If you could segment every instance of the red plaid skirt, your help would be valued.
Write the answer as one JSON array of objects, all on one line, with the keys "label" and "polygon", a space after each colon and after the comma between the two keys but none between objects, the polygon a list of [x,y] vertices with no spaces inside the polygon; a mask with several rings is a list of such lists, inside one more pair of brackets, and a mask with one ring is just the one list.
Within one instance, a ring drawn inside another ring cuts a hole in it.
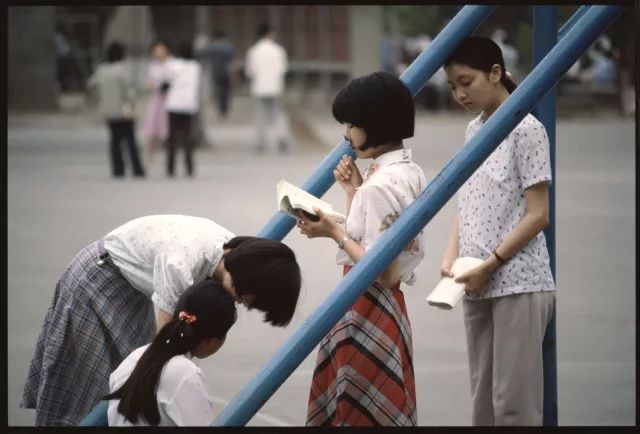
[{"label": "red plaid skirt", "polygon": [[[415,382],[412,358],[411,330],[403,294],[397,285],[387,290],[375,282],[355,303],[352,307],[321,341],[312,382],[308,406],[307,426],[417,426]],[[348,272],[351,266],[344,266],[344,274]]]}]

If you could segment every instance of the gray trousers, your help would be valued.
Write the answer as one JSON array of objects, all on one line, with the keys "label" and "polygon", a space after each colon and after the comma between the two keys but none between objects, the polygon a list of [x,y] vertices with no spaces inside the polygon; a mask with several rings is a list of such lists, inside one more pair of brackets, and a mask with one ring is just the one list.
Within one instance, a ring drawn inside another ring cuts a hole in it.
[{"label": "gray trousers", "polygon": [[511,426],[516,425],[541,426],[543,419],[543,372],[542,341],[555,304],[555,292],[537,292],[463,302],[472,399],[472,425],[477,426]]},{"label": "gray trousers", "polygon": [[275,149],[276,143],[280,151],[284,151],[288,150],[289,144],[289,123],[286,113],[283,108],[281,99],[277,97],[254,97],[257,139],[258,150]]}]

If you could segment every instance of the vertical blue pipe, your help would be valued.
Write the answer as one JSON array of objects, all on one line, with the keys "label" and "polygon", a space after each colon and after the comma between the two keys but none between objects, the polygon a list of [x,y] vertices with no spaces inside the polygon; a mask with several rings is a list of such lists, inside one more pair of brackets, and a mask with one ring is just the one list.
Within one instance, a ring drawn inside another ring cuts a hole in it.
[{"label": "vertical blue pipe", "polygon": [[[556,282],[555,218],[556,214],[555,198],[556,184],[556,149],[556,88],[554,85],[549,92],[542,98],[534,109],[533,114],[545,127],[549,140],[552,178],[552,182],[549,189],[549,225],[544,231],[549,255],[552,274]],[[543,403],[543,426],[557,426],[558,422],[557,397],[557,360],[555,324],[556,316],[555,302],[551,317],[543,341],[543,368],[544,372]],[[557,8],[553,6],[533,6],[533,24],[534,30],[533,53],[533,64],[537,65],[556,44],[558,35],[557,28]],[[574,17],[580,14],[576,13],[566,25],[570,28],[575,24]]]}]

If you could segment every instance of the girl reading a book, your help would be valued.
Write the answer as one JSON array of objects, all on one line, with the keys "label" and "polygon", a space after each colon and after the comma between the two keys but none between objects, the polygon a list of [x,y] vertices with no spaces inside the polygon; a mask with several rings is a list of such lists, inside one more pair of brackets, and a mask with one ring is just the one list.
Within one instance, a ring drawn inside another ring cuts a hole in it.
[{"label": "girl reading a book", "polygon": [[[412,360],[412,334],[400,281],[412,285],[416,279],[413,271],[424,257],[423,237],[421,232],[398,256],[323,339],[320,344],[308,402],[307,425],[356,426],[417,426],[415,381]],[[403,139],[413,137],[415,110],[412,96],[401,80],[388,73],[377,72],[353,80],[337,94],[332,107],[334,117],[346,126],[345,138],[358,158],[373,160],[362,175],[351,157],[345,155],[333,172],[336,180],[346,193],[348,215],[344,228],[319,209],[315,210],[321,220],[314,222],[301,214],[297,225],[308,238],[330,237],[338,244],[337,262],[346,273],[415,199],[427,184],[422,169],[412,161],[411,150],[403,147]]]},{"label": "girl reading a book", "polygon": [[207,391],[202,370],[192,361],[193,357],[203,359],[217,352],[225,342],[226,334],[236,320],[236,309],[233,298],[218,280],[208,280],[190,286],[180,297],[173,319],[165,324],[151,343],[138,348],[126,357],[109,378],[110,393],[102,399],[110,400],[107,413],[109,426],[205,426],[210,424],[214,417],[212,399]]},{"label": "girl reading a book", "polygon": [[[551,181],[551,174],[548,138],[544,126],[529,113],[458,191],[458,212],[453,222],[448,245],[442,259],[441,275],[452,277],[451,266],[458,256],[481,258],[482,264],[458,276],[456,281],[465,284],[464,315],[471,384],[473,425],[542,425],[543,373],[542,342],[555,302],[555,285],[551,273],[543,229],[549,224],[548,186]],[[467,126],[465,141],[473,137],[516,87],[505,67],[501,50],[493,41],[485,37],[469,36],[453,52],[444,65],[453,97],[462,107],[477,115]]]}]

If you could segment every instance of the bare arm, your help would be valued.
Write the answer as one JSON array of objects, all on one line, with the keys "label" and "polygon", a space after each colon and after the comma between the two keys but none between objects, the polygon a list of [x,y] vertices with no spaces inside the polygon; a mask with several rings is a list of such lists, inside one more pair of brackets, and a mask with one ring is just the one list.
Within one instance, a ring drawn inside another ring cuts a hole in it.
[{"label": "bare arm", "polygon": [[[297,225],[300,229],[302,233],[310,238],[321,237],[326,237],[331,238],[337,243],[342,242],[347,235],[344,229],[331,218],[326,216],[319,208],[313,209],[320,218],[319,222],[313,222],[309,220],[301,213]],[[381,285],[387,288],[391,287],[397,283],[400,279],[400,275],[397,265],[399,259],[395,258],[386,270],[381,273],[377,280]],[[355,262],[359,261],[365,254],[365,250],[359,243],[354,240],[347,238],[344,242],[343,249],[351,259]]]},{"label": "bare arm", "polygon": [[444,253],[440,269],[441,276],[452,277],[451,268],[454,261],[458,258],[459,254],[459,219],[457,214],[456,214],[453,221],[449,236],[449,239],[447,247]]},{"label": "bare arm", "polygon": [[172,320],[173,316],[161,308],[159,308],[158,311],[158,315],[156,320],[157,326],[157,332],[159,332],[162,327]]},{"label": "bare arm", "polygon": [[333,172],[335,178],[338,183],[344,190],[346,194],[346,204],[347,216],[351,208],[351,205],[356,192],[356,189],[362,185],[363,180],[359,170],[352,158],[348,155],[344,155]]},{"label": "bare arm", "polygon": [[514,229],[497,248],[497,252],[504,260],[508,260],[518,252],[536,236],[541,231],[549,225],[549,209],[548,186],[548,182],[543,182],[534,185],[524,190],[524,194],[526,207],[526,214]]},{"label": "bare arm", "polygon": [[[401,278],[398,268],[398,257],[391,262],[388,268],[383,271],[379,276],[377,280],[384,288],[389,288],[395,285]],[[344,242],[343,248],[344,250],[354,262],[358,262],[366,253],[363,247],[359,243],[354,240],[347,238]],[[345,231],[340,227],[337,228],[340,230],[336,230],[331,237],[336,243],[340,242],[347,236]]]},{"label": "bare arm", "polygon": [[[526,207],[526,213],[522,219],[495,250],[501,258],[507,261],[525,246],[542,230],[549,224],[548,182],[541,182],[524,190],[524,195]],[[495,255],[491,254],[481,265],[460,276],[456,281],[466,283],[466,291],[471,292],[479,292],[483,289],[486,278],[501,265]]]}]

